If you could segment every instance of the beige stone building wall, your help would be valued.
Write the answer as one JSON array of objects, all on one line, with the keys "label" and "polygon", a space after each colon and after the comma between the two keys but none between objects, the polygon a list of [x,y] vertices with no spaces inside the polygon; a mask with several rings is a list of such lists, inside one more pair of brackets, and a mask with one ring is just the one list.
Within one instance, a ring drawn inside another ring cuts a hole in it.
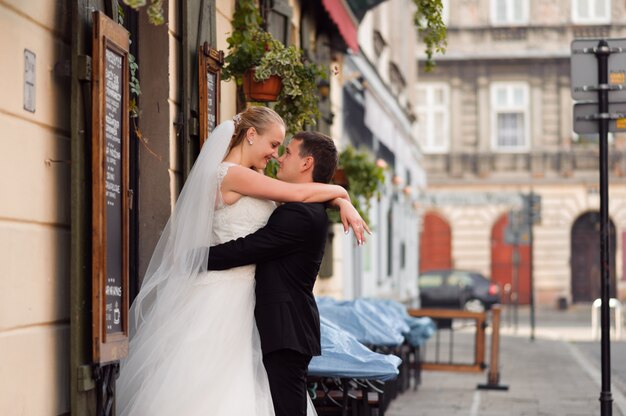
[{"label": "beige stone building wall", "polygon": [[[217,50],[223,50],[225,54],[228,52],[228,44],[226,40],[230,35],[232,28],[231,23],[235,5],[235,0],[216,0],[216,28]],[[230,81],[221,83],[220,119],[223,121],[233,117],[236,112],[236,86],[234,81]]]},{"label": "beige stone building wall", "polygon": [[[54,65],[70,59],[69,2],[53,2],[2,0],[0,4],[0,49],[4,58],[0,70],[0,188],[1,196],[0,211],[0,415],[48,415],[69,413],[69,291],[70,229],[70,152],[69,79],[55,75]],[[24,110],[25,49],[35,54],[35,112]]]}]

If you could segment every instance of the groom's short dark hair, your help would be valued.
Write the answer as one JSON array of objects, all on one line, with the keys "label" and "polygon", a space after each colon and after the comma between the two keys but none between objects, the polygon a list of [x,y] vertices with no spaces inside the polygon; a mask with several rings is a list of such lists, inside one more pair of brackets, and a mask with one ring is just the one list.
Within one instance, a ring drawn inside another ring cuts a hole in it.
[{"label": "groom's short dark hair", "polygon": [[305,157],[312,156],[314,160],[314,167],[312,177],[314,182],[329,183],[334,175],[338,160],[338,153],[333,139],[319,132],[303,131],[294,135],[292,140],[300,140],[300,149],[299,153],[300,157]]}]

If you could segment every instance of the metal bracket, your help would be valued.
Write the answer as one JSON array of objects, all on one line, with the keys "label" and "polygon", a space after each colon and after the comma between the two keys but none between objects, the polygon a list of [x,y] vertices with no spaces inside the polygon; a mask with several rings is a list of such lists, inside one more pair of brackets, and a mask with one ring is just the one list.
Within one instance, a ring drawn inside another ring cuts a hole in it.
[{"label": "metal bracket", "polygon": [[198,136],[199,134],[199,122],[198,118],[194,115],[192,115],[189,120],[189,125],[188,123],[189,131],[189,136]]},{"label": "metal bracket", "polygon": [[576,120],[602,120],[606,119],[611,120],[615,120],[619,119],[626,118],[626,114],[620,113],[596,113],[591,115],[583,117],[577,117]]},{"label": "metal bracket", "polygon": [[626,52],[624,48],[618,47],[591,47],[593,48],[588,48],[576,49],[572,50],[572,54],[596,54],[597,52],[601,52],[605,53],[608,52],[609,54],[614,53],[622,53]]},{"label": "metal bracket", "polygon": [[77,55],[77,77],[79,81],[91,82],[92,74],[92,61],[90,56],[86,55]]},{"label": "metal bracket", "polygon": [[620,91],[624,90],[624,86],[619,84],[617,85],[604,84],[600,84],[598,85],[587,85],[580,87],[578,87],[574,88],[574,91],[604,91],[602,90],[611,91]]},{"label": "metal bracket", "polygon": [[78,382],[78,391],[88,391],[94,389],[96,386],[93,376],[92,365],[82,365],[77,368],[78,378],[77,376]]}]

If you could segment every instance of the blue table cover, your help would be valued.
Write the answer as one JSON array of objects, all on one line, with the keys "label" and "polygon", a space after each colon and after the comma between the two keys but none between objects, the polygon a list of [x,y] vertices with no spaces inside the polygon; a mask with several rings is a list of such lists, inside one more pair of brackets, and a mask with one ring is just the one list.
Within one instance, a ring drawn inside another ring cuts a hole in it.
[{"label": "blue table cover", "polygon": [[402,332],[411,346],[421,346],[436,332],[436,326],[433,320],[428,317],[413,317],[408,314],[406,307],[397,301],[377,299],[365,299],[365,301],[371,302],[379,308],[388,310],[385,312],[391,317],[395,317],[396,320],[402,320],[406,325]]},{"label": "blue table cover", "polygon": [[402,361],[399,357],[392,355],[386,355],[373,352],[359,342],[351,335],[324,317],[320,318],[322,355],[313,357],[308,368],[308,375],[315,376],[353,378],[387,381],[395,379],[399,372],[398,368]]},{"label": "blue table cover", "polygon": [[400,324],[379,311],[371,302],[367,302],[361,299],[353,301],[339,301],[329,298],[317,298],[317,304],[321,316],[331,321],[337,326],[351,334],[360,342],[367,345],[384,346],[396,346],[403,343],[404,337],[400,329],[404,323]]}]

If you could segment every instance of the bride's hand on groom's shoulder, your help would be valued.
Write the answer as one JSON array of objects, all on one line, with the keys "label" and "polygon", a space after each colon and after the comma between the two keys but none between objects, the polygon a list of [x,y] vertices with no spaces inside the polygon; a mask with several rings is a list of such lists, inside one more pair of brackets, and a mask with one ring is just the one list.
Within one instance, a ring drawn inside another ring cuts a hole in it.
[{"label": "bride's hand on groom's shoulder", "polygon": [[367,224],[360,215],[354,206],[347,200],[338,198],[337,200],[333,201],[340,210],[340,216],[344,231],[347,235],[349,233],[350,227],[353,231],[358,244],[358,245],[362,245],[366,243],[365,232],[371,235],[372,234]]}]

